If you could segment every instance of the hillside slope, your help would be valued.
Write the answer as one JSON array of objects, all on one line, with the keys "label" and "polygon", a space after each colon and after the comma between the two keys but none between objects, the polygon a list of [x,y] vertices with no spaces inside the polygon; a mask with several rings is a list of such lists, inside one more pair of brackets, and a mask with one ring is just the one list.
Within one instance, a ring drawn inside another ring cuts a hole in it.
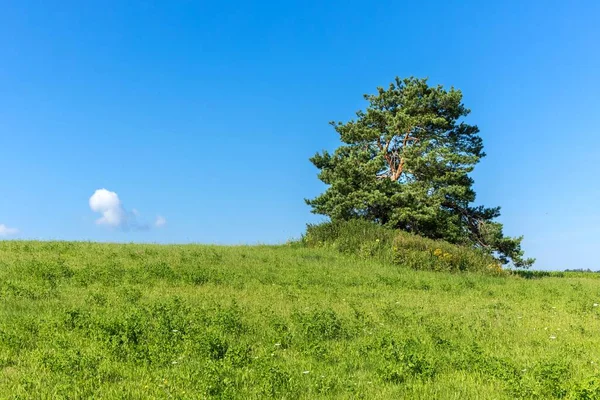
[{"label": "hillside slope", "polygon": [[327,248],[307,249],[295,245],[246,247],[131,245],[58,242],[0,242],[0,398],[241,398],[410,398],[471,399],[528,398],[595,398],[600,395],[600,282],[594,275],[530,280],[509,276],[419,271],[345,255]]}]

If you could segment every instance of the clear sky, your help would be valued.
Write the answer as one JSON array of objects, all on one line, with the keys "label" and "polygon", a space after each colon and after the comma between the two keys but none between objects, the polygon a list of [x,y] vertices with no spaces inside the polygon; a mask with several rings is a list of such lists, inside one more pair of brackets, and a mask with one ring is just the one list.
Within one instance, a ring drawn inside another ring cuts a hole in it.
[{"label": "clear sky", "polygon": [[431,83],[462,88],[466,105],[473,110],[467,122],[479,125],[488,156],[479,164],[474,175],[480,204],[502,206],[506,234],[525,234],[524,248],[541,269],[600,268],[600,214],[598,210],[600,161],[600,1],[300,1],[296,2],[110,1],[0,1],[0,236],[7,238],[161,242],[272,243],[299,237],[307,222],[320,221],[302,201],[324,190],[308,158],[317,151],[336,148],[339,139],[327,122],[352,119],[355,111],[366,106],[361,96],[389,83],[396,76],[429,77]]}]

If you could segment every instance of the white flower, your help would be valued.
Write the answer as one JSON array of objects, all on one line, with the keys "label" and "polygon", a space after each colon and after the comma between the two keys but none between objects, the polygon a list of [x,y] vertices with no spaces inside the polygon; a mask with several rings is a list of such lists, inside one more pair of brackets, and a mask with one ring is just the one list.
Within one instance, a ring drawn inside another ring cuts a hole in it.
[{"label": "white flower", "polygon": [[598,303],[594,303],[593,306],[593,307],[597,307],[600,305]]},{"label": "white flower", "polygon": [[279,343],[275,343],[276,348],[277,347],[281,346],[281,344]]},{"label": "white flower", "polygon": [[303,374],[309,374],[310,371],[306,370],[308,371],[303,371]]},{"label": "white flower", "polygon": [[550,339],[554,340],[555,338],[556,340],[556,336],[550,336]]}]

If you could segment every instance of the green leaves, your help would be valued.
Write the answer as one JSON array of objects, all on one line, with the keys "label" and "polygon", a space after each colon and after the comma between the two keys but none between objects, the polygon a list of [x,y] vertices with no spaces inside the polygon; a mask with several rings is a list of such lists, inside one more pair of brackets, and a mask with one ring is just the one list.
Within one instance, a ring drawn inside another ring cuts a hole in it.
[{"label": "green leaves", "polygon": [[326,192],[314,199],[305,201],[313,208],[313,212],[329,216],[332,220],[365,219],[432,238],[478,247],[495,256],[504,263],[513,262],[516,267],[528,267],[534,262],[530,259],[524,260],[520,245],[521,239],[503,237],[501,224],[492,221],[499,216],[498,210],[469,206],[475,199],[473,181],[468,175],[484,155],[482,138],[478,136],[479,129],[460,120],[471,112],[462,104],[462,92],[453,88],[447,90],[440,86],[429,86],[426,79],[411,78],[397,79],[386,89],[379,87],[376,94],[363,96],[369,103],[366,110],[357,112],[355,121],[331,123],[343,143],[332,155],[326,151],[317,154],[309,160],[321,171],[317,177],[329,186]]}]

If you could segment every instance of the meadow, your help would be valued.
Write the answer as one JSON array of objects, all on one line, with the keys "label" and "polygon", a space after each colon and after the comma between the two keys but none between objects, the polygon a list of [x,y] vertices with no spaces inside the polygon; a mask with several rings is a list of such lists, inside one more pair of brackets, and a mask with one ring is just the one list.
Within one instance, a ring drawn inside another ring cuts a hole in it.
[{"label": "meadow", "polygon": [[349,254],[331,246],[310,246],[300,242],[277,246],[232,246],[113,244],[62,242],[0,241],[0,399],[120,398],[125,399],[169,398],[178,399],[221,398],[244,399],[272,398],[289,399],[347,398],[384,399],[429,399],[600,398],[600,282],[594,274],[557,274],[534,279],[504,273],[429,271],[406,267],[401,259],[395,263],[373,256],[376,252]]}]

